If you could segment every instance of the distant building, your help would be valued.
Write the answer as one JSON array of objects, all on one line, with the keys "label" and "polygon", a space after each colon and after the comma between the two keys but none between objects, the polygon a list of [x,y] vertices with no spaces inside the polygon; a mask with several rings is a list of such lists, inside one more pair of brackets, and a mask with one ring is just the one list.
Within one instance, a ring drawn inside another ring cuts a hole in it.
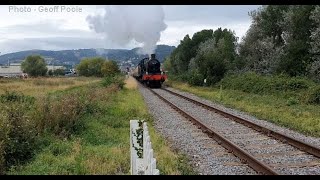
[{"label": "distant building", "polygon": [[57,69],[61,69],[65,70],[66,68],[63,66],[57,66],[51,65],[47,65],[48,71],[51,70],[53,71]]},{"label": "distant building", "polygon": [[16,77],[22,75],[23,73],[21,69],[21,66],[13,65],[14,66],[8,65],[10,66],[5,65],[7,66],[1,66],[0,69],[0,77]]},{"label": "distant building", "polygon": [[[0,77],[19,77],[23,75],[24,74],[21,69],[21,64],[19,63],[11,63],[8,65],[4,65],[0,66]],[[47,65],[48,71],[51,70],[61,69],[65,70],[66,68],[63,66],[61,66]]]}]

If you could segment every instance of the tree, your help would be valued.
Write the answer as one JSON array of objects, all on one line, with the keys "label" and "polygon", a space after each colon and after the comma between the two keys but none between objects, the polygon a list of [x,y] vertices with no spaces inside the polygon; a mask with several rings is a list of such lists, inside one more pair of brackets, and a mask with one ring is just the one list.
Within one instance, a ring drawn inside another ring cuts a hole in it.
[{"label": "tree", "polygon": [[33,55],[29,56],[22,62],[21,67],[23,72],[35,77],[40,76],[45,76],[47,72],[48,68],[47,70],[46,64],[43,58],[39,55]]},{"label": "tree", "polygon": [[50,70],[48,70],[48,74],[49,76],[53,76],[53,72],[50,68]]},{"label": "tree", "polygon": [[81,60],[80,64],[76,67],[80,75],[86,76],[90,76],[103,77],[116,74],[121,72],[120,71],[119,68],[116,62],[111,60],[107,60],[101,57],[96,57],[92,58],[86,58],[82,60]]},{"label": "tree", "polygon": [[102,66],[105,61],[105,59],[101,57],[96,57],[92,58],[86,58],[82,60],[81,61],[76,68],[79,73],[79,75],[86,76],[90,76],[103,77],[103,75],[101,71]]},{"label": "tree", "polygon": [[110,75],[112,76],[116,74],[120,73],[119,67],[118,66],[116,62],[112,60],[108,60],[104,62],[101,68],[101,73],[102,71],[103,76],[110,76]]},{"label": "tree", "polygon": [[61,76],[65,75],[65,73],[64,69],[58,68],[60,69],[57,69],[53,71],[53,75],[57,76]]},{"label": "tree", "polygon": [[315,6],[309,5],[291,5],[286,13],[284,13],[283,22],[282,24],[284,31],[285,36],[284,41],[285,41],[284,54],[279,65],[278,72],[282,73],[283,72],[288,74],[292,76],[306,75],[308,66],[312,61],[311,55],[309,51],[311,48],[310,41],[311,31],[315,26],[314,21],[310,18],[311,14],[315,8]]},{"label": "tree", "polygon": [[196,85],[201,85],[204,79],[207,79],[206,85],[210,85],[214,84],[222,79],[227,71],[233,69],[235,61],[237,54],[236,55],[237,38],[235,35],[235,33],[230,30],[220,28],[213,32],[213,37],[199,44],[198,47],[195,58],[191,58],[191,59],[188,65],[188,71],[190,76],[189,79],[189,83]]},{"label": "tree", "polygon": [[263,6],[257,10],[253,11],[249,13],[252,19],[252,23],[250,27],[242,41],[239,47],[239,57],[236,63],[238,70],[243,71],[253,71],[262,74],[270,74],[275,73],[279,66],[280,61],[284,54],[284,50],[283,50],[285,42],[284,39],[284,34],[286,27],[281,24],[283,24],[284,14],[288,11],[289,7],[288,5],[269,5],[267,6]]},{"label": "tree", "polygon": [[319,82],[320,82],[320,6],[316,6],[314,10],[311,14],[310,19],[314,21],[315,25],[315,28],[312,29],[310,39],[311,37],[311,43],[310,41],[311,49],[308,51],[310,51],[313,61],[309,66],[308,69],[309,76],[313,79]]}]

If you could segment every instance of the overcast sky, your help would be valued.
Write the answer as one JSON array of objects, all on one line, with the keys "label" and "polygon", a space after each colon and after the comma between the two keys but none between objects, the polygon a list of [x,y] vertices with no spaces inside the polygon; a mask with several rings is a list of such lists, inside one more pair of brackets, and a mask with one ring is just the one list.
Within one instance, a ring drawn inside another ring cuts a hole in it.
[{"label": "overcast sky", "polygon": [[[133,42],[123,46],[112,43],[106,39],[100,34],[89,28],[89,24],[86,20],[86,16],[104,13],[104,6],[70,6],[64,6],[68,8],[74,7],[77,11],[81,9],[82,12],[61,12],[61,6],[59,6],[56,12],[40,12],[43,7],[54,9],[52,5],[39,6],[16,6],[0,5],[0,53],[4,54],[17,51],[34,49],[55,50],[89,48],[117,48],[130,49],[140,45],[140,44]],[[255,5],[192,5],[165,5],[163,7],[165,18],[164,20],[167,27],[161,34],[160,41],[156,44],[164,44],[177,46],[182,38],[188,33],[191,38],[194,33],[203,29],[216,29],[220,27],[234,30],[239,39],[243,37],[250,26],[251,22],[248,12],[256,9],[261,6]],[[31,12],[23,12],[23,11],[31,10]]]}]

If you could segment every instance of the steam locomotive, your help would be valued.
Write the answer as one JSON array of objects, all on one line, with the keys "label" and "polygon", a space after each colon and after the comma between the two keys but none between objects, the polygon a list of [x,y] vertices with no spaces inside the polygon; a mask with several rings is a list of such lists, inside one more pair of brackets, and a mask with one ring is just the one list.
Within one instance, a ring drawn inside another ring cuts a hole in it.
[{"label": "steam locomotive", "polygon": [[153,87],[160,88],[163,82],[167,79],[167,75],[161,70],[161,63],[156,59],[155,54],[151,54],[151,57],[149,58],[144,58],[141,60],[140,61],[136,68],[134,69],[132,75],[139,81],[149,87]]}]

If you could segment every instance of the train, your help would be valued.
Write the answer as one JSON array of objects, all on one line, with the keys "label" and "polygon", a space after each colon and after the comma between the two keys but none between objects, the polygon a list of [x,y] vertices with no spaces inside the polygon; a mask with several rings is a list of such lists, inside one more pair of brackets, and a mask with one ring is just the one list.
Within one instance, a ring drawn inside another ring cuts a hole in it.
[{"label": "train", "polygon": [[161,88],[161,87],[163,83],[167,78],[167,76],[165,72],[161,70],[161,64],[159,60],[157,60],[155,54],[151,54],[150,57],[151,58],[143,58],[143,59],[139,61],[139,63],[135,68],[132,73],[132,76],[142,83],[148,87],[150,87]]}]

